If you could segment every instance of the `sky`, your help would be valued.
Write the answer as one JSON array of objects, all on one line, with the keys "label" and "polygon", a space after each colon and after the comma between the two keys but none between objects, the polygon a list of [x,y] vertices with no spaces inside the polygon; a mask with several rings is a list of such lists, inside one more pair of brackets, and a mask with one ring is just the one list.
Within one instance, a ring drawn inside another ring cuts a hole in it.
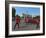
[{"label": "sky", "polygon": [[15,7],[16,13],[16,15],[18,15],[22,16],[22,13],[26,14],[33,15],[35,16],[40,15],[40,8],[32,7]]}]

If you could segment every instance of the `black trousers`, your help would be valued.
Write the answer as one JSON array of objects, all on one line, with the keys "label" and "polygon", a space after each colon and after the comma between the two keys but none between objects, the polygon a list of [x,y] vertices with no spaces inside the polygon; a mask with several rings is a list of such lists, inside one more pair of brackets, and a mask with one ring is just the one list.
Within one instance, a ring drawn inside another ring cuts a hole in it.
[{"label": "black trousers", "polygon": [[14,27],[14,29],[15,29],[17,25],[19,30],[19,23],[16,23]]}]

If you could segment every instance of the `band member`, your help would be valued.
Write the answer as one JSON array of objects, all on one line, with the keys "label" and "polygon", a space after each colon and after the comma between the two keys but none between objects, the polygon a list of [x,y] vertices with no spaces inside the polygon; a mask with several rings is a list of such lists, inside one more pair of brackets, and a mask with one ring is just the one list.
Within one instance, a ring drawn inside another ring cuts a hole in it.
[{"label": "band member", "polygon": [[20,18],[20,16],[16,15],[15,20],[15,24],[16,22],[14,29],[15,29],[17,25],[19,30],[19,28]]},{"label": "band member", "polygon": [[28,17],[25,17],[25,23],[28,23]]}]

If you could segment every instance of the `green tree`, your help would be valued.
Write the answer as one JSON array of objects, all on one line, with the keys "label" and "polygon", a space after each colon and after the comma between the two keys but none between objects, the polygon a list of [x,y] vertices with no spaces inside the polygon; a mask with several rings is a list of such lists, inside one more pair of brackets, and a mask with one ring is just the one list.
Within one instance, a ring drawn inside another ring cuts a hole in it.
[{"label": "green tree", "polygon": [[12,8],[12,17],[15,17],[15,12],[16,12],[15,8]]}]

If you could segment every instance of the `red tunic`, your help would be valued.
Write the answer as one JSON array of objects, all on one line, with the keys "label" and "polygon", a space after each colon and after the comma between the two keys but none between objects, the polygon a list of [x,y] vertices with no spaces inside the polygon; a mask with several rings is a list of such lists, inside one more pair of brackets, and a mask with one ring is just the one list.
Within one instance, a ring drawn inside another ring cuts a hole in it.
[{"label": "red tunic", "polygon": [[20,23],[20,18],[18,17],[16,17],[16,21],[15,19],[16,23]]},{"label": "red tunic", "polygon": [[28,18],[26,16],[25,21],[27,24],[28,22]]},{"label": "red tunic", "polygon": [[32,22],[34,24],[39,24],[39,23],[37,19],[33,19]]}]

